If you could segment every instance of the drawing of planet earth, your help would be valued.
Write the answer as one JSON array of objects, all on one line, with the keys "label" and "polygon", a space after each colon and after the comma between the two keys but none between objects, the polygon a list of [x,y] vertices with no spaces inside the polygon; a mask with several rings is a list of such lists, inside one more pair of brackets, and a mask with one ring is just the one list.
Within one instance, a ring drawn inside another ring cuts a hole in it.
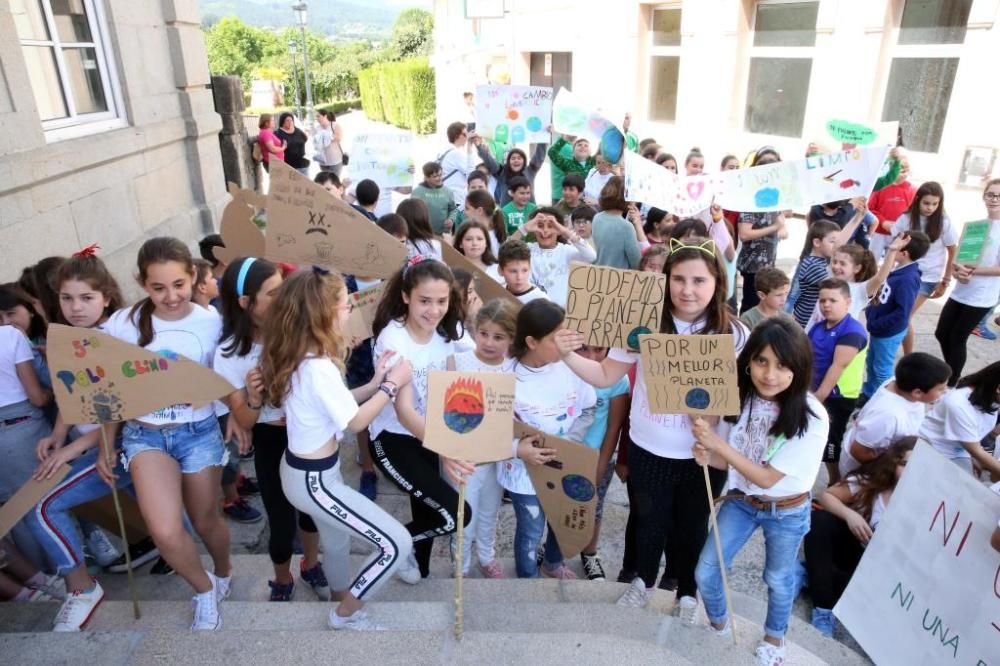
[{"label": "drawing of planet earth", "polygon": [[481,424],[484,418],[483,390],[480,382],[467,379],[459,379],[447,388],[445,395],[445,404],[443,414],[443,419],[447,427],[454,432],[464,434],[473,430]]},{"label": "drawing of planet earth", "polygon": [[562,485],[564,493],[573,500],[582,502],[586,502],[593,498],[595,494],[595,486],[591,481],[582,475],[574,474],[567,474],[562,479]]},{"label": "drawing of planet earth", "polygon": [[639,350],[639,345],[638,336],[649,334],[652,332],[648,327],[642,326],[638,326],[629,333],[627,337],[627,344],[630,350],[637,351]]},{"label": "drawing of planet earth", "polygon": [[695,388],[690,390],[689,390],[685,397],[685,404],[688,408],[697,409],[707,409],[710,403],[710,395],[706,390],[699,388]]}]

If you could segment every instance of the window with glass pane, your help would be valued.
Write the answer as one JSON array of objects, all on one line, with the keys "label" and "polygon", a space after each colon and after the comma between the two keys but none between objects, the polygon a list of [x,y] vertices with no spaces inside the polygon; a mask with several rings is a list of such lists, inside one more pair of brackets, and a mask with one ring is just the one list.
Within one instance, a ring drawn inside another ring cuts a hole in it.
[{"label": "window with glass pane", "polygon": [[749,132],[792,137],[800,137],[802,132],[812,64],[811,58],[756,58],[751,58],[745,117],[745,130]]},{"label": "window with glass pane", "polygon": [[770,46],[786,47],[805,46],[815,46],[816,26],[819,2],[806,2],[763,4],[757,4],[754,32],[754,46]]},{"label": "window with glass pane", "polygon": [[659,121],[674,122],[676,118],[677,97],[680,59],[678,56],[652,56],[651,61],[650,74],[649,113],[650,120]]},{"label": "window with glass pane", "polygon": [[945,124],[950,97],[959,62],[959,58],[894,58],[891,67],[882,116],[883,121],[899,121],[906,147],[917,152],[937,152]]},{"label": "window with glass pane", "polygon": [[906,0],[900,26],[899,44],[961,44],[964,40],[972,4],[972,0]]},{"label": "window with glass pane", "polygon": [[653,18],[652,22],[653,36],[653,46],[681,46],[681,34],[680,30],[682,10],[679,8],[669,8],[667,9],[657,9],[653,10]]}]

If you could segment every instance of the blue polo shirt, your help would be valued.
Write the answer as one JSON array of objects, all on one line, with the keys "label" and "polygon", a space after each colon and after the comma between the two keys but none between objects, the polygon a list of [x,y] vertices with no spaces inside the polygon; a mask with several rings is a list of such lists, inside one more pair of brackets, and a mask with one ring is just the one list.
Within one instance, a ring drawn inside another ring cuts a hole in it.
[{"label": "blue polo shirt", "polygon": [[831,328],[824,322],[820,322],[811,328],[808,334],[814,355],[814,364],[812,390],[818,389],[832,363],[836,346],[852,346],[860,351],[843,372],[836,385],[828,397],[858,398],[861,389],[868,337],[863,325],[849,314],[845,318]]}]

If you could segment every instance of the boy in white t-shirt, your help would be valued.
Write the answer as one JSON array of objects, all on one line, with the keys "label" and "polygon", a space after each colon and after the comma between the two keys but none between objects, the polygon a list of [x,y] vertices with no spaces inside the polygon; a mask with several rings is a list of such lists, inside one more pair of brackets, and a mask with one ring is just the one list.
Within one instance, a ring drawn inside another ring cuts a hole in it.
[{"label": "boy in white t-shirt", "polygon": [[542,289],[531,282],[532,271],[531,267],[532,255],[531,250],[525,242],[515,239],[508,239],[500,248],[498,259],[499,274],[504,280],[506,289],[523,304],[539,299],[551,300]]},{"label": "boy in white t-shirt", "polygon": [[927,353],[917,352],[903,357],[895,366],[895,376],[881,386],[863,406],[845,436],[839,463],[841,479],[862,464],[876,458],[890,446],[892,442],[903,437],[916,435],[927,411],[927,405],[936,402],[946,391],[950,369],[943,361]]}]

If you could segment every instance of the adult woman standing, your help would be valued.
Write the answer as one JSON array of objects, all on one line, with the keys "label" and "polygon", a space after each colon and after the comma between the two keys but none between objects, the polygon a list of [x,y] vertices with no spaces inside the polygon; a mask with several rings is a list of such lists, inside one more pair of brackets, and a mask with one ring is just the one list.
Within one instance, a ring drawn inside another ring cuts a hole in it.
[{"label": "adult woman standing", "polygon": [[[597,265],[609,266],[625,269],[637,269],[641,257],[640,244],[646,240],[636,207],[626,202],[624,196],[624,181],[620,176],[613,176],[603,188],[599,201],[600,212],[595,215],[592,225],[592,236],[597,248]],[[627,210],[628,220],[624,219]]]},{"label": "adult woman standing", "polygon": [[280,160],[284,160],[284,153],[286,146],[285,142],[276,136],[274,129],[274,120],[271,114],[266,113],[260,115],[259,122],[259,127],[260,131],[257,139],[262,157],[262,161],[265,171],[269,171],[269,165],[271,157],[274,156]]},{"label": "adult woman standing", "polygon": [[336,116],[332,111],[322,110],[317,112],[318,127],[313,136],[313,144],[316,152],[313,159],[320,165],[320,170],[335,173],[339,178],[343,167],[344,155],[341,147],[342,135],[342,129],[336,121]]},{"label": "adult woman standing", "polygon": [[303,175],[308,175],[308,169],[310,162],[305,156],[305,145],[308,139],[303,131],[295,127],[293,114],[284,111],[279,118],[279,126],[274,134],[285,143],[284,158],[285,163],[299,171]]}]

